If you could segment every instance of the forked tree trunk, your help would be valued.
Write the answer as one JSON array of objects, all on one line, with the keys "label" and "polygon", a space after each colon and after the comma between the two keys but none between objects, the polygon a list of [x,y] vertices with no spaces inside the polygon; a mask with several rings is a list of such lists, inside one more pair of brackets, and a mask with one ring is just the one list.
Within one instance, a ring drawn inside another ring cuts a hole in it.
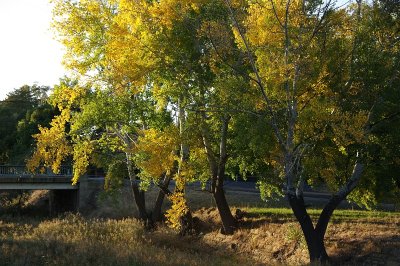
[{"label": "forked tree trunk", "polygon": [[131,154],[127,151],[126,156],[128,173],[130,181],[131,187],[133,193],[135,204],[137,208],[139,215],[139,219],[143,221],[147,229],[150,229],[154,227],[154,224],[151,218],[148,214],[146,209],[145,200],[145,192],[141,190],[140,189],[136,179],[131,159]]},{"label": "forked tree trunk", "polygon": [[134,196],[134,200],[139,214],[139,218],[144,221],[147,222],[148,218],[149,218],[146,210],[145,201],[145,192],[140,190],[137,184],[136,183],[132,183],[134,184],[131,184],[132,191]]},{"label": "forked tree trunk", "polygon": [[161,190],[160,190],[157,196],[152,213],[152,220],[155,222],[160,222],[162,219],[162,205],[165,197],[165,193]]},{"label": "forked tree trunk", "polygon": [[338,206],[356,186],[360,179],[364,166],[362,163],[357,162],[354,167],[352,175],[348,181],[340,190],[340,191],[333,195],[323,209],[314,228],[311,218],[306,209],[304,199],[302,193],[297,193],[293,190],[287,193],[289,203],[297,220],[300,225],[306,241],[308,249],[310,261],[312,263],[326,263],[329,259],[325,246],[324,239],[328,224],[334,211]]},{"label": "forked tree trunk", "polygon": [[211,189],[217,208],[219,212],[222,223],[222,228],[221,233],[226,234],[233,234],[237,226],[237,221],[232,214],[224,192],[223,187],[225,172],[226,163],[228,158],[227,151],[227,144],[228,124],[231,116],[225,116],[222,122],[220,141],[219,158],[215,155],[211,148],[210,140],[209,135],[207,128],[203,126],[203,141],[206,151],[210,168],[212,175],[212,180]]},{"label": "forked tree trunk", "polygon": [[[293,193],[288,195],[289,202],[295,216],[301,227],[304,236],[306,241],[309,254],[310,262],[314,262],[325,263],[328,259],[324,243],[324,237],[326,230],[322,231],[317,231],[314,227],[311,219],[305,207],[304,201],[302,196],[297,196]],[[329,220],[330,217],[327,217],[323,216]]]}]

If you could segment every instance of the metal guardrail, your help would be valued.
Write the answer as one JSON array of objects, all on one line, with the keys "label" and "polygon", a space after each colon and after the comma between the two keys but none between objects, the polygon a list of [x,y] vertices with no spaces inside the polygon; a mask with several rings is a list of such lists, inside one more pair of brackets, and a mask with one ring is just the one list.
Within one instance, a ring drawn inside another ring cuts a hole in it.
[{"label": "metal guardrail", "polygon": [[26,167],[27,166],[19,165],[0,165],[0,176],[2,175],[6,175],[11,176],[9,175],[22,176],[29,176],[34,174],[37,175],[42,175],[44,176],[49,175],[56,176],[72,176],[72,168],[68,166],[61,166],[60,168],[60,172],[57,174],[53,173],[50,168],[46,168],[46,171],[43,173],[33,173],[29,171]]}]

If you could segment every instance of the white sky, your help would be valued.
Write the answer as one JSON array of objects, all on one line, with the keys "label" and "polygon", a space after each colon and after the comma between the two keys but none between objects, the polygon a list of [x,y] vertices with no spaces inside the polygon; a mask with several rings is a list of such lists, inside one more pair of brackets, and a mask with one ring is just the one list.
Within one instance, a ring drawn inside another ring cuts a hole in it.
[{"label": "white sky", "polygon": [[0,0],[0,100],[3,100],[9,92],[26,84],[29,85],[35,84],[52,86],[58,83],[58,79],[64,75],[65,71],[61,64],[63,52],[62,47],[53,37],[54,36],[50,29],[51,13],[51,4],[46,0]]}]

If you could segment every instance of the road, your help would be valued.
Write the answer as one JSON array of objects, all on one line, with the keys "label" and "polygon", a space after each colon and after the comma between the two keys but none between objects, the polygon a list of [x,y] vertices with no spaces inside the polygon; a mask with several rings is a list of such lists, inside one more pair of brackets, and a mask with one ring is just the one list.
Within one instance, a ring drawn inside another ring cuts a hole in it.
[{"label": "road", "polygon": [[[255,182],[247,181],[234,181],[228,180],[224,182],[224,188],[227,193],[235,193],[235,192],[255,194],[256,195],[260,195],[260,191],[258,189]],[[328,202],[332,194],[312,191],[308,189],[309,190],[304,192],[304,198],[307,204],[317,205],[318,206]],[[195,182],[195,183],[188,185],[188,189],[200,190],[201,186],[199,182]],[[285,200],[283,196],[281,200]],[[348,205],[348,202],[343,204]]]}]

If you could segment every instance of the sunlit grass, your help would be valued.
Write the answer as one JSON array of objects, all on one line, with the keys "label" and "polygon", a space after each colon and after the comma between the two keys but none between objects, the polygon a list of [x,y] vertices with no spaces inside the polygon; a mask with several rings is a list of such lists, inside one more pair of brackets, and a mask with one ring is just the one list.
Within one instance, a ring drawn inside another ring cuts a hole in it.
[{"label": "sunlit grass", "polygon": [[[116,201],[105,199],[99,202],[97,208],[85,216],[67,214],[57,218],[25,216],[10,214],[0,216],[0,265],[251,265],[266,264],[301,265],[307,262],[308,255],[300,228],[294,217],[291,209],[282,201],[269,202],[261,201],[258,195],[242,193],[226,193],[234,213],[237,207],[247,213],[240,225],[240,229],[232,236],[225,236],[219,233],[221,222],[211,194],[199,191],[191,191],[188,196],[191,209],[201,221],[199,235],[187,237],[181,237],[161,223],[155,231],[144,231],[142,224],[132,218],[134,208],[131,195],[125,191]],[[391,251],[397,248],[398,241],[396,237],[399,233],[400,213],[339,209],[334,212],[326,238],[329,253],[340,258],[345,244],[345,251],[355,258],[354,262],[360,262],[353,254],[368,256],[374,252],[382,252],[392,258]],[[321,210],[309,208],[308,211],[315,222]],[[150,207],[157,193],[153,192],[148,193],[148,202]],[[361,254],[359,249],[353,251],[354,241],[363,249]],[[95,217],[109,217],[101,219]]]},{"label": "sunlit grass", "polygon": [[[76,215],[69,214],[63,218],[44,219],[0,217],[0,265],[239,265],[247,262],[238,256],[234,256],[230,253],[215,255],[215,260],[209,261],[203,258],[213,254],[212,250],[203,243],[191,243],[191,239],[178,237],[176,233],[162,228],[155,232],[146,232],[141,224],[135,219],[89,219]],[[160,241],[160,236],[164,240]]]},{"label": "sunlit grass", "polygon": [[[367,219],[390,218],[400,218],[400,213],[398,212],[377,211],[361,210],[342,209],[338,209],[334,211],[332,217],[332,221],[339,221],[352,220]],[[283,207],[281,208],[274,208],[254,207],[250,207],[245,210],[252,215],[271,217],[285,219],[294,219],[293,213],[291,209]],[[313,219],[318,218],[321,213],[322,209],[308,209],[307,211]]]}]

